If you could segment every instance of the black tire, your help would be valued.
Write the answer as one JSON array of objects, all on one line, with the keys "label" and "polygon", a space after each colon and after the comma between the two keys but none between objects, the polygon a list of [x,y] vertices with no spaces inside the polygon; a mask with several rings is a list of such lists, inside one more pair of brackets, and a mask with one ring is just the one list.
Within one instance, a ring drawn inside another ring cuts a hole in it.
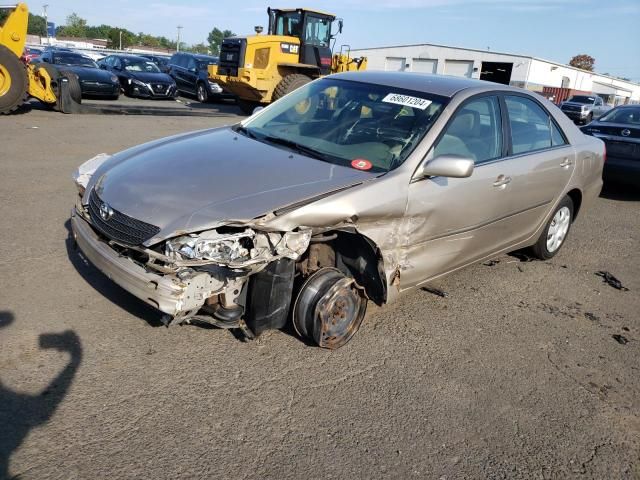
[{"label": "black tire", "polygon": [[110,100],[115,101],[119,100],[120,95],[119,93],[110,97],[107,98]]},{"label": "black tire", "polygon": [[318,346],[328,349],[336,349],[346,344],[358,330],[366,312],[367,300],[357,288],[354,281],[335,268],[322,268],[310,276],[302,285],[297,296],[293,309],[293,323],[298,334],[312,341]]},{"label": "black tire", "polygon": [[202,103],[207,103],[209,100],[209,94],[205,84],[201,82],[199,82],[196,87],[196,96],[199,102]]},{"label": "black tire", "polygon": [[299,74],[291,74],[284,77],[276,87],[273,94],[273,101],[277,100],[282,97],[291,92],[305,85],[311,81],[311,78],[305,75]]},{"label": "black tire", "polygon": [[60,76],[66,78],[68,82],[69,93],[72,100],[77,103],[81,104],[82,100],[82,92],[80,83],[78,75],[70,71],[64,70],[60,70]]},{"label": "black tire", "polygon": [[16,111],[28,98],[28,78],[25,64],[10,50],[7,47],[0,45],[0,114],[6,114]]},{"label": "black tire", "polygon": [[[537,258],[543,260],[547,260],[555,256],[564,244],[570,231],[573,220],[574,212],[574,207],[572,199],[568,196],[565,196],[555,209],[550,219],[545,226],[536,244],[531,247],[531,253]],[[563,217],[559,213],[562,209],[565,213],[567,223],[565,232],[557,245],[550,244],[552,233],[552,229],[556,225],[563,222]]]},{"label": "black tire", "polygon": [[260,106],[260,102],[248,101],[250,100],[237,99],[237,104],[243,113],[247,115],[251,115],[256,107]]}]

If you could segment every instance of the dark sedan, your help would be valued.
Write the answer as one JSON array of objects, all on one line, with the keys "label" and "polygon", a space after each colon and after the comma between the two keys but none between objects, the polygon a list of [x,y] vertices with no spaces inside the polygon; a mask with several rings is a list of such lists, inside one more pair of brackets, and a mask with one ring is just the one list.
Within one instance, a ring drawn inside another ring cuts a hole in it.
[{"label": "dark sedan", "polygon": [[161,72],[154,62],[145,57],[130,55],[111,55],[97,61],[100,68],[110,71],[118,77],[121,85],[126,95],[133,97],[160,99],[175,98],[178,94],[175,82],[168,74]]},{"label": "dark sedan", "polygon": [[605,181],[609,180],[636,185],[640,185],[640,105],[625,105],[616,107],[600,118],[581,128],[584,133],[600,138],[605,142],[607,150],[607,160],[605,164],[603,174]]},{"label": "dark sedan", "polygon": [[120,85],[118,77],[107,71],[101,70],[93,60],[78,53],[62,50],[48,49],[43,52],[41,56],[35,58],[30,62],[35,63],[41,62],[54,65],[60,70],[67,70],[73,72],[78,76],[83,97],[106,97],[110,99],[118,99],[120,94]]}]

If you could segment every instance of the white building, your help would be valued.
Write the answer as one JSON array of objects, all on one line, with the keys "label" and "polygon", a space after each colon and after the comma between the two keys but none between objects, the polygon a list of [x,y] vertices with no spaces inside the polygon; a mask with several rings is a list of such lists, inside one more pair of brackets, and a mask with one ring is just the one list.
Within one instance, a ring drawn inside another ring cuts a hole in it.
[{"label": "white building", "polygon": [[574,93],[594,93],[603,97],[606,102],[612,105],[640,102],[640,84],[586,71],[565,65],[529,56],[430,44],[418,44],[351,50],[352,56],[364,56],[368,58],[368,70],[410,71],[461,76],[491,81],[520,87],[539,92],[545,96],[559,101]]}]

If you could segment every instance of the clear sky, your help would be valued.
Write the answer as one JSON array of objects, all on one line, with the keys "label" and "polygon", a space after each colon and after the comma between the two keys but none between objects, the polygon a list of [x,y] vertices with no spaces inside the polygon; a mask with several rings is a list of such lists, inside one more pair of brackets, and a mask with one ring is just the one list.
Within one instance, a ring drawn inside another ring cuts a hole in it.
[{"label": "clear sky", "polygon": [[42,13],[42,3],[48,2],[49,20],[64,25],[66,16],[73,12],[88,20],[89,24],[107,24],[121,26],[137,33],[142,32],[176,38],[176,25],[183,25],[182,39],[188,43],[206,41],[207,34],[215,26],[242,34],[252,33],[255,25],[267,25],[266,6],[285,8],[306,6],[329,11],[344,19],[344,30],[337,44],[349,44],[354,48],[420,43],[431,43],[524,54],[565,63],[575,54],[586,53],[596,58],[596,71],[640,80],[640,0],[331,0],[306,0],[301,3],[273,3],[257,0],[220,1],[216,0],[113,0],[100,2],[85,0],[44,0],[40,3],[28,2],[33,13]]}]

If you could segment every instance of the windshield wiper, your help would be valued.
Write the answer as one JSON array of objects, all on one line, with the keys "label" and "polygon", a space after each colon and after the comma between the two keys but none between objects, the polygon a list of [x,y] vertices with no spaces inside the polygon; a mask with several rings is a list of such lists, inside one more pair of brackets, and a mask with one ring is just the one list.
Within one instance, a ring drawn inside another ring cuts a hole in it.
[{"label": "windshield wiper", "polygon": [[258,138],[255,134],[244,126],[240,124],[239,124],[231,128],[233,131],[238,132],[245,135],[249,137],[249,138],[256,139]]},{"label": "windshield wiper", "polygon": [[285,147],[289,148],[297,152],[316,159],[323,160],[327,160],[328,157],[320,152],[312,148],[307,146],[288,139],[283,138],[274,136],[267,136],[269,135],[259,138],[273,144],[281,145]]}]

